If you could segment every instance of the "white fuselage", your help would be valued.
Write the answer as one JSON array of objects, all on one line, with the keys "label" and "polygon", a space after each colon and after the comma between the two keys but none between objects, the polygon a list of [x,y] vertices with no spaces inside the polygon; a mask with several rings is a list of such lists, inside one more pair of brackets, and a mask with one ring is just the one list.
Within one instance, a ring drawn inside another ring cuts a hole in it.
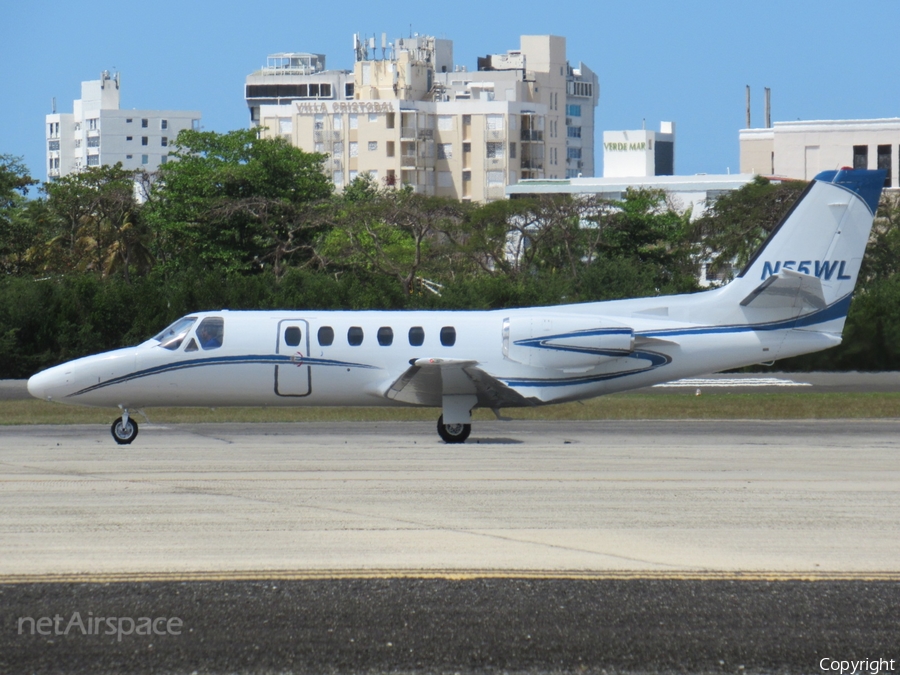
[{"label": "white fuselage", "polygon": [[[156,406],[360,406],[428,404],[428,399],[392,398],[386,395],[393,382],[417,359],[467,359],[517,392],[531,405],[587,398],[820,349],[839,343],[839,326],[836,334],[772,327],[759,330],[747,324],[749,309],[734,310],[734,316],[720,315],[714,324],[693,322],[694,316],[710,318],[710,308],[718,305],[727,288],[696,294],[539,308],[486,311],[265,311],[203,312],[190,315],[200,321],[209,315],[224,318],[224,339],[218,348],[186,351],[194,332],[188,332],[177,349],[166,349],[155,339],[137,346],[81,359],[46,370],[32,378],[28,387],[35,396],[65,403],[132,408]],[[573,332],[626,327],[634,333],[631,351],[569,351],[563,339]],[[289,346],[284,339],[290,327],[300,329],[299,345]],[[332,344],[319,344],[319,334],[322,328],[333,330]],[[410,345],[410,329],[422,329],[422,345]],[[350,345],[350,330],[362,329],[362,343]],[[454,344],[442,344],[442,330],[453,329]],[[545,336],[562,336],[563,343],[538,344]],[[386,343],[385,329],[390,329],[392,340]]]}]

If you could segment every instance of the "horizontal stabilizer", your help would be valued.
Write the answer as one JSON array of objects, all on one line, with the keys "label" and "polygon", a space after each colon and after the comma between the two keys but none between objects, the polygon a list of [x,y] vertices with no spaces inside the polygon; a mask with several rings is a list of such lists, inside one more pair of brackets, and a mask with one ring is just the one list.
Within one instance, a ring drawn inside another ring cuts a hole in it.
[{"label": "horizontal stabilizer", "polygon": [[770,276],[740,302],[740,306],[758,309],[793,309],[797,314],[806,309],[823,309],[827,306],[820,278],[815,276],[801,273],[791,270],[783,269],[777,274]]}]

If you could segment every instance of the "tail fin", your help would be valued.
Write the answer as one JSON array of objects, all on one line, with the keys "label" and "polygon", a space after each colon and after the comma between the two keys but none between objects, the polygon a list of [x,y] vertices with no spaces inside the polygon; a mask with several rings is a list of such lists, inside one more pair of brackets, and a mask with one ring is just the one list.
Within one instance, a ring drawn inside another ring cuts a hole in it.
[{"label": "tail fin", "polygon": [[798,297],[806,308],[818,310],[828,315],[828,320],[840,320],[840,331],[858,275],[886,175],[884,170],[845,169],[820,173],[816,177],[734,281],[735,291],[743,294],[741,305],[760,308],[795,307],[799,312]]}]

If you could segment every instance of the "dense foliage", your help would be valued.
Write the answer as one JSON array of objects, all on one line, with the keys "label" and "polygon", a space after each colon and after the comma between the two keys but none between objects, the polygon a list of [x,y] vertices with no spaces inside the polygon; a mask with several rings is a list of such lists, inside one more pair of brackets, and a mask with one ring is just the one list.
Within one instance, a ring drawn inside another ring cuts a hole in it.
[{"label": "dense foliage", "polygon": [[[27,199],[28,189],[37,184],[18,159],[0,154],[0,378],[25,377],[45,366],[83,355],[140,342],[176,318],[192,311],[223,308],[396,309],[429,308],[478,309],[555,304],[697,291],[698,261],[704,259],[725,276],[744,263],[799,195],[805,183],[771,184],[763,178],[716,201],[705,218],[693,223],[659,191],[631,190],[622,202],[560,196],[476,204],[419,194],[359,177],[337,195],[322,170],[324,156],[304,152],[279,139],[260,139],[252,129],[224,134],[190,131],[180,133],[173,159],[154,176],[112,167],[93,167],[41,186],[39,199]],[[841,348],[791,361],[794,368],[889,369],[900,367],[900,348],[892,339],[900,325],[900,204],[896,197],[884,197]]]}]

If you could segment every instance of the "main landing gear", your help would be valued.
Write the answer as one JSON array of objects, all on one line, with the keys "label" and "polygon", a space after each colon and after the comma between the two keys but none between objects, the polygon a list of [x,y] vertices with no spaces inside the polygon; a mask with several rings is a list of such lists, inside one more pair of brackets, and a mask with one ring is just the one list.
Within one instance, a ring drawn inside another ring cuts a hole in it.
[{"label": "main landing gear", "polygon": [[138,427],[137,422],[130,418],[127,409],[123,409],[123,415],[114,422],[111,427],[111,432],[114,439],[119,445],[127,445],[134,441],[138,434]]},{"label": "main landing gear", "polygon": [[440,437],[447,443],[463,443],[469,436],[471,432],[471,424],[444,424],[443,419],[443,415],[441,415],[437,423],[437,430]]}]

